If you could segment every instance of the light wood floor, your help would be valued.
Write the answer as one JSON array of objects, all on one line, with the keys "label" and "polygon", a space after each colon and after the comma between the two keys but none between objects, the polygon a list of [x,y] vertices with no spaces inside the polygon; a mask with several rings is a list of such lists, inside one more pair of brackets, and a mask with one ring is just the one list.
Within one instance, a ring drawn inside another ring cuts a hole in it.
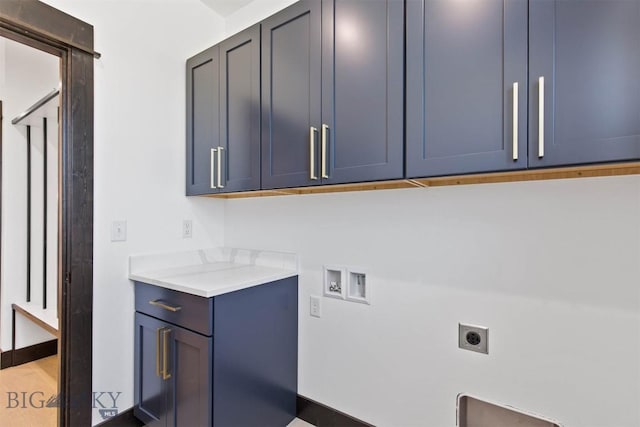
[{"label": "light wood floor", "polygon": [[58,356],[52,356],[37,361],[5,369],[0,371],[0,427],[55,427],[57,423],[57,407],[46,407],[48,399],[56,396],[58,392],[57,378],[58,374]]},{"label": "light wood floor", "polygon": [[306,422],[300,419],[296,418],[286,427],[313,427],[313,425]]},{"label": "light wood floor", "polygon": [[[0,427],[55,427],[57,423],[57,407],[50,408],[46,406],[47,400],[53,396],[57,396],[58,359],[56,355],[36,361],[7,369],[0,370]],[[296,418],[288,427],[312,427],[312,425]]]}]

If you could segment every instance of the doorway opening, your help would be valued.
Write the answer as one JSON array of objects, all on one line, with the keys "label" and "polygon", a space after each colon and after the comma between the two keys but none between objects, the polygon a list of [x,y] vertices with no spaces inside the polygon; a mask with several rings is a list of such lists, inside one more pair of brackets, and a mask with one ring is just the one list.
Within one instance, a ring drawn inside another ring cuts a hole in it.
[{"label": "doorway opening", "polygon": [[59,360],[58,391],[55,404],[58,408],[57,417],[59,426],[91,425],[92,401],[91,373],[92,369],[93,241],[93,58],[93,27],[40,1],[10,1],[0,1],[0,36],[56,56],[60,62],[59,141],[58,204],[57,229],[58,233],[57,262],[57,287],[59,336],[57,346]]},{"label": "doorway opening", "polygon": [[[0,425],[12,425],[14,420],[33,425],[55,425],[57,417],[55,405],[41,405],[37,402],[43,399],[54,403],[57,398],[58,359],[57,354],[59,332],[58,309],[58,260],[59,164],[60,57],[0,36],[0,97],[3,109],[0,170],[2,174],[0,213],[0,350],[0,369],[22,366],[19,370],[1,373],[2,387],[11,402],[0,409]],[[34,405],[21,405],[22,394],[42,396]],[[19,376],[38,379],[20,383]],[[40,375],[28,375],[39,371]]]}]

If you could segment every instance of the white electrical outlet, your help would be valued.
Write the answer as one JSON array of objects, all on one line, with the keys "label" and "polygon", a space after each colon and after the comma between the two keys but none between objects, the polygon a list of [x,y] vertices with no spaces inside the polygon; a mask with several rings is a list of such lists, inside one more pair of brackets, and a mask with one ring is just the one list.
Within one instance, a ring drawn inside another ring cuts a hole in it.
[{"label": "white electrical outlet", "polygon": [[316,296],[311,296],[310,299],[310,315],[314,317],[320,318],[321,316],[321,302],[320,297]]},{"label": "white electrical outlet", "polygon": [[489,330],[487,327],[465,324],[459,323],[459,348],[480,353],[488,354],[488,340]]},{"label": "white electrical outlet", "polygon": [[117,221],[113,221],[111,227],[111,241],[113,242],[122,241],[126,241],[127,235],[127,222],[124,220]]},{"label": "white electrical outlet", "polygon": [[193,234],[193,227],[192,220],[183,220],[183,238],[192,238]]}]

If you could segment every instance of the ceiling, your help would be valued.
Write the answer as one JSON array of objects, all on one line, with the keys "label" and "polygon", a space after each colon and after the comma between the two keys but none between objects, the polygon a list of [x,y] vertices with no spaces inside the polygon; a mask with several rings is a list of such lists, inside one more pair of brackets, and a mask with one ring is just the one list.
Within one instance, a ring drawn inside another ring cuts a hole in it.
[{"label": "ceiling", "polygon": [[201,0],[204,4],[212,9],[217,13],[223,17],[226,17],[248,4],[254,0]]}]

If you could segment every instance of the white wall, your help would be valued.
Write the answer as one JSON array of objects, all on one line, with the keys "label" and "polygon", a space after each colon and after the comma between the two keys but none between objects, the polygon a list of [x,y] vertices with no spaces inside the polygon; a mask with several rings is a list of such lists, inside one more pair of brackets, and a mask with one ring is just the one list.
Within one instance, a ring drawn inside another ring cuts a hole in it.
[{"label": "white wall", "polygon": [[253,0],[252,2],[226,17],[225,25],[226,35],[228,37],[264,19],[291,4],[295,3],[296,0]]},{"label": "white wall", "polygon": [[[11,303],[26,303],[27,253],[27,150],[26,125],[12,125],[11,120],[59,85],[59,58],[7,39],[0,39],[0,98],[3,102],[2,187],[2,262],[0,322],[0,347],[5,351],[11,348],[12,313]],[[42,302],[42,261],[43,157],[43,127],[39,122],[32,126],[31,160],[32,164],[32,207],[31,300],[38,307]],[[55,313],[56,279],[55,275],[57,246],[51,225],[57,223],[57,211],[51,205],[48,210],[49,237],[48,244],[48,304]],[[18,314],[16,320],[16,349],[51,339],[51,335]],[[57,127],[55,118],[48,123],[48,156],[49,202],[55,206],[57,187],[56,161]]]},{"label": "white wall", "polygon": [[[639,426],[640,418],[640,176],[470,186],[231,200],[226,205],[225,244],[233,246],[298,252],[300,259],[299,393],[379,426],[455,426],[455,395],[465,392],[558,419],[566,427]],[[322,319],[309,317],[309,295],[321,295],[322,265],[357,266],[365,270],[373,298],[370,306],[322,297]],[[490,327],[489,356],[457,349],[458,321]]]},{"label": "white wall", "polygon": [[[134,299],[132,283],[127,279],[127,263],[129,254],[217,246],[223,244],[223,202],[215,200],[189,199],[185,197],[185,59],[219,41],[224,33],[223,20],[197,0],[166,0],[161,2],[145,0],[46,0],[49,4],[93,25],[95,30],[95,48],[104,56],[95,62],[95,177],[93,353],[93,390],[98,391],[122,391],[117,404],[122,411],[133,405],[133,339]],[[110,242],[110,225],[113,220],[128,220],[128,241],[115,243]],[[193,239],[181,239],[182,219],[193,219]],[[94,424],[102,421],[95,410]]]}]

